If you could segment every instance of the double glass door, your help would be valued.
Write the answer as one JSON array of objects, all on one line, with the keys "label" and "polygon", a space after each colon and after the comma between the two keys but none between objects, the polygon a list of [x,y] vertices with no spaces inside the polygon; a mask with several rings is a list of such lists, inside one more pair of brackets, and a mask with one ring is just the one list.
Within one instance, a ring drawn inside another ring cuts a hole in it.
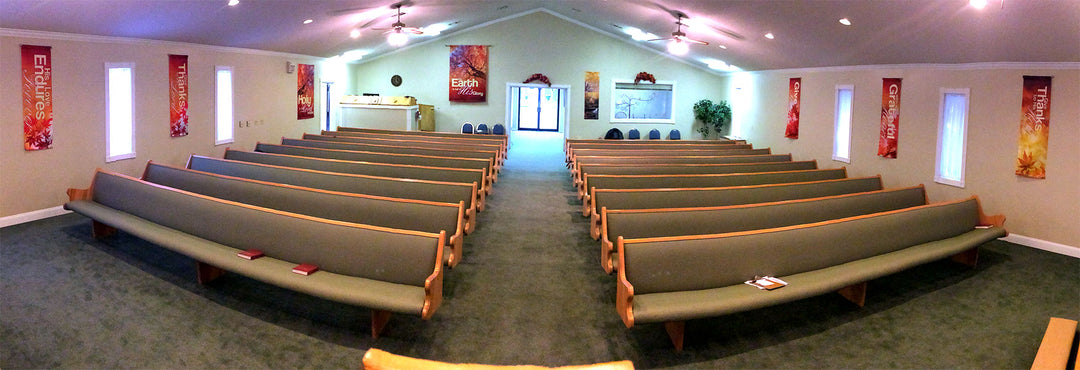
[{"label": "double glass door", "polygon": [[521,87],[518,102],[518,119],[517,126],[519,130],[544,131],[559,131],[560,100],[561,90],[557,88],[529,87]]}]

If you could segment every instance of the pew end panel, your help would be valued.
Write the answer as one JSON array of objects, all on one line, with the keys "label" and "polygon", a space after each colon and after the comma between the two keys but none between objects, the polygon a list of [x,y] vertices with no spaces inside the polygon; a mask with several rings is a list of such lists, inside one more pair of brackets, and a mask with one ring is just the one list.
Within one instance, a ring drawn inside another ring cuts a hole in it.
[{"label": "pew end panel", "polygon": [[[633,327],[635,322],[634,314],[633,310],[634,306],[634,286],[627,280],[626,272],[624,268],[617,269],[617,284],[616,309],[625,326],[629,328]],[[623,237],[618,237],[616,242],[619,258],[619,264],[624,265],[624,251],[625,246]]]},{"label": "pew end panel", "polygon": [[443,250],[442,245],[445,245],[446,232],[444,231],[439,234],[439,243],[433,272],[425,279],[424,286],[424,293],[425,297],[423,306],[420,315],[423,320],[429,320],[437,309],[441,306],[443,298],[442,293],[444,271],[442,267],[443,256]]},{"label": "pew end panel", "polygon": [[[600,258],[601,266],[608,275],[613,271],[612,252],[613,254],[614,245],[610,240],[607,228],[605,226],[600,228],[601,235],[600,239],[601,243],[601,249]],[[608,210],[606,206],[601,209],[601,225],[607,225]]]},{"label": "pew end panel", "polygon": [[[93,201],[93,195],[94,185],[96,177],[95,177],[87,188],[83,189],[75,188],[69,188],[66,192],[69,202],[76,201]],[[91,236],[95,239],[103,239],[115,235],[118,231],[116,228],[97,220],[92,220]],[[101,168],[97,168],[95,172],[101,171]],[[68,210],[72,210],[65,205],[64,208]]]}]

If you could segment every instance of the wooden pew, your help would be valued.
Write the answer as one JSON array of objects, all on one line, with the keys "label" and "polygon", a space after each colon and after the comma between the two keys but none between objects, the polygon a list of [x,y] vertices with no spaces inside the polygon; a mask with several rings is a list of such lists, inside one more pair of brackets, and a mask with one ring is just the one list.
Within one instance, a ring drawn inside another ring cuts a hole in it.
[{"label": "wooden pew", "polygon": [[789,162],[793,160],[791,154],[762,154],[758,155],[735,155],[713,156],[672,156],[650,157],[604,156],[587,156],[577,157],[571,165],[571,177],[579,183],[583,178],[580,167],[586,164],[620,164],[624,165],[645,164],[719,164],[742,163],[783,162]]},{"label": "wooden pew", "polygon": [[406,154],[400,154],[326,149],[280,145],[263,143],[258,143],[253,151],[257,152],[301,156],[308,157],[379,163],[412,165],[434,167],[462,168],[467,169],[478,169],[485,172],[485,183],[482,188],[490,188],[496,175],[491,171],[490,161],[482,159],[462,158],[452,158],[437,156],[429,156]]},{"label": "wooden pew", "polygon": [[771,150],[768,148],[754,150],[750,144],[731,144],[706,147],[680,148],[624,148],[621,147],[613,148],[580,149],[572,148],[568,155],[568,162],[573,162],[577,156],[629,156],[633,157],[654,156],[706,156],[729,155],[738,155],[771,154]]},{"label": "wooden pew", "polygon": [[236,177],[342,192],[449,203],[466,202],[464,231],[469,234],[475,229],[477,220],[475,202],[477,189],[474,183],[455,183],[424,180],[402,179],[320,171],[219,159],[192,155],[186,167],[194,170]]},{"label": "wooden pew", "polygon": [[[726,315],[794,301],[835,291],[860,306],[865,302],[867,282],[915,266],[949,257],[973,267],[977,258],[979,245],[1007,235],[1003,227],[1004,216],[988,216],[983,213],[977,198],[968,199],[800,225],[720,234],[617,240],[619,260],[616,309],[627,328],[642,323],[663,323],[677,350],[682,350],[685,320]],[[786,281],[787,285],[776,290],[761,290],[744,282],[765,276],[772,276]]]},{"label": "wooden pew", "polygon": [[789,226],[906,208],[924,205],[928,203],[924,187],[920,185],[913,187],[773,202],[712,207],[667,208],[661,209],[612,210],[602,208],[600,219],[601,267],[608,273],[618,267],[613,264],[614,241],[618,238],[632,239],[689,235],[714,234]]},{"label": "wooden pew", "polygon": [[[1051,317],[1031,368],[1035,370],[1067,370],[1070,356],[1074,354],[1074,340],[1077,333],[1077,321],[1061,318]],[[1080,368],[1080,354],[1076,354],[1074,368]],[[1080,352],[1080,346],[1076,346],[1075,350]]]},{"label": "wooden pew", "polygon": [[[198,282],[206,283],[230,271],[266,283],[324,299],[372,309],[371,327],[373,338],[381,333],[392,313],[404,313],[430,319],[442,303],[443,247],[446,235],[394,229],[330,220],[243,204],[170,188],[98,169],[88,189],[68,189],[69,200],[63,207],[93,220],[93,233],[96,238],[106,237],[118,229],[149,242],[187,256],[196,261]],[[319,265],[319,271],[307,276],[292,273],[293,268],[302,263]],[[265,257],[249,260],[238,257],[239,252],[257,248],[265,253]]]},{"label": "wooden pew", "polygon": [[[597,211],[606,207],[608,210],[625,209],[650,209],[725,206],[743,204],[761,203],[828,196],[882,190],[883,188],[880,176],[781,184],[704,188],[634,189],[597,189],[593,195],[593,202]],[[590,234],[596,239],[600,237],[600,212],[591,212]]]},{"label": "wooden pew", "polygon": [[465,202],[448,203],[340,192],[235,177],[158,164],[151,161],[147,164],[141,179],[148,182],[221,199],[326,219],[405,230],[413,230],[431,233],[447,232],[445,262],[451,267],[456,266],[462,256]]},{"label": "wooden pew", "polygon": [[507,155],[507,140],[504,138],[486,138],[482,136],[473,135],[473,137],[465,138],[447,137],[416,135],[408,135],[393,133],[376,133],[341,131],[331,131],[323,130],[320,135],[344,138],[364,138],[388,140],[403,141],[419,141],[437,143],[447,143],[460,144],[466,147],[477,145],[486,147],[493,146],[501,152],[504,162]]},{"label": "wooden pew", "polygon": [[497,365],[475,364],[462,364],[420,359],[394,354],[371,347],[365,354],[362,360],[363,370],[395,370],[414,369],[437,370],[540,370],[551,369],[574,370],[634,370],[632,362],[627,360],[621,361],[571,366],[551,367],[524,365]]},{"label": "wooden pew", "polygon": [[446,150],[465,150],[488,151],[494,152],[497,163],[500,167],[504,162],[505,153],[499,144],[482,144],[455,142],[431,142],[422,138],[407,140],[409,139],[390,139],[378,137],[374,138],[359,136],[305,134],[302,137],[303,140],[319,140],[324,141],[397,146],[404,146],[418,148]]},{"label": "wooden pew", "polygon": [[798,183],[812,181],[842,179],[847,177],[846,168],[826,169],[726,174],[686,174],[664,175],[586,175],[584,187],[589,190],[581,195],[583,204],[583,215],[587,217],[598,212],[599,208],[594,207],[592,194],[598,189],[638,189],[679,188],[709,188],[787,183]]},{"label": "wooden pew", "polygon": [[635,147],[644,145],[653,146],[678,147],[709,146],[714,145],[743,144],[748,143],[744,140],[662,140],[658,141],[652,140],[616,140],[594,139],[566,139],[564,143],[564,152],[569,152],[570,148],[579,147],[584,148],[592,146],[594,147],[598,146],[602,147],[617,146]]},{"label": "wooden pew", "polygon": [[398,154],[408,154],[434,156],[453,158],[469,158],[486,160],[489,162],[490,172],[494,174],[498,172],[499,166],[496,159],[497,153],[492,151],[470,150],[449,150],[418,148],[406,146],[399,146],[322,141],[282,138],[281,143],[283,145],[308,147],[326,149],[362,151],[376,152]]},{"label": "wooden pew", "polygon": [[466,134],[446,132],[414,131],[409,131],[365,128],[349,127],[338,127],[337,132],[344,133],[375,133],[399,135],[434,137],[454,138],[476,140],[489,140],[493,139],[502,140],[504,144],[503,147],[504,151],[508,149],[509,143],[508,136],[504,135],[486,135]]},{"label": "wooden pew", "polygon": [[[607,175],[652,175],[675,174],[714,174],[805,170],[817,169],[817,161],[790,161],[786,162],[734,163],[694,164],[658,164],[654,163],[638,164],[613,164],[609,163],[591,164],[582,164],[580,168],[584,178],[584,174]],[[581,189],[583,182],[575,182],[574,186]]]},{"label": "wooden pew", "polygon": [[485,171],[478,169],[467,169],[379,163],[330,159],[269,153],[241,151],[226,148],[224,159],[289,167],[302,168],[329,172],[348,173],[384,177],[418,179],[447,182],[468,183],[475,183],[478,187],[476,203],[478,211],[483,211],[486,201],[486,195],[490,194],[491,190],[484,178]]}]

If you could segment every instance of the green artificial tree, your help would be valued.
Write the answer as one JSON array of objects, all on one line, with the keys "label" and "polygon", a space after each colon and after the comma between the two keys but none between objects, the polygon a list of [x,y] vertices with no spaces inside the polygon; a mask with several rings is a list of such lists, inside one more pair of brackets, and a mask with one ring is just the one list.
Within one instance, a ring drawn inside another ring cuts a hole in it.
[{"label": "green artificial tree", "polygon": [[702,126],[696,130],[702,134],[705,139],[708,139],[710,132],[714,130],[719,134],[724,126],[730,122],[732,114],[731,108],[727,102],[722,100],[718,103],[714,103],[708,99],[703,99],[694,104],[693,109],[694,115],[696,119],[702,122]]}]

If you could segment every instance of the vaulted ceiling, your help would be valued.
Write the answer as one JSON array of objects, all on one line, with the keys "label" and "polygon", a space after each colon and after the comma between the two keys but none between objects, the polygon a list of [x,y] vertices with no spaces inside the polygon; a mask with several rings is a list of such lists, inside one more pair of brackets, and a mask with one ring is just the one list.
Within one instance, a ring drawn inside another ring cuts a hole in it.
[{"label": "vaulted ceiling", "polygon": [[[371,57],[395,50],[380,29],[395,23],[393,4],[403,4],[401,21],[409,26],[449,25],[443,36],[533,10],[542,8],[613,36],[666,52],[666,41],[633,41],[625,31],[630,27],[667,38],[676,30],[674,14],[688,15],[684,31],[690,38],[707,41],[709,45],[692,45],[683,59],[702,66],[717,59],[746,70],[919,63],[1080,62],[1080,0],[990,0],[984,9],[975,9],[965,0],[382,0],[241,0],[237,6],[227,6],[228,0],[0,0],[0,28],[151,39],[256,49],[331,58],[350,50],[361,50]],[[438,38],[430,33],[410,37],[410,44]],[[838,23],[841,17],[851,20],[850,27]],[[352,29],[359,29],[357,39],[350,36]],[[766,32],[776,36],[767,40]]]}]

